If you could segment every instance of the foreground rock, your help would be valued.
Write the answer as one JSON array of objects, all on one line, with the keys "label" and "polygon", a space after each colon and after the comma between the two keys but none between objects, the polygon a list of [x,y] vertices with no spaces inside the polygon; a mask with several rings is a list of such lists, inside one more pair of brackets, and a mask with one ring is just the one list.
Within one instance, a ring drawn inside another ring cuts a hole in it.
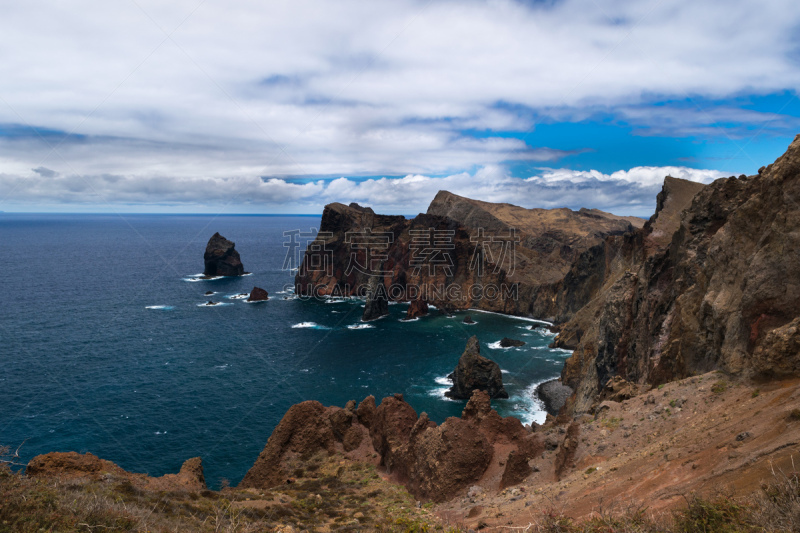
[{"label": "foreground rock", "polygon": [[503,387],[501,370],[498,364],[480,355],[480,345],[477,337],[473,336],[469,340],[452,376],[453,384],[450,390],[445,393],[448,397],[455,399],[469,399],[472,395],[473,390],[487,391],[491,398],[508,398],[508,394]]},{"label": "foreground rock", "polygon": [[62,480],[69,479],[108,479],[108,475],[119,481],[124,480],[139,488],[146,490],[194,491],[205,490],[206,486],[201,458],[197,457],[185,461],[178,474],[169,474],[159,477],[151,477],[145,474],[139,474],[127,472],[114,463],[100,458],[90,453],[82,454],[74,452],[54,452],[34,457],[28,464],[25,471],[28,476],[35,477],[55,477]]},{"label": "foreground rock", "polygon": [[389,314],[388,301],[388,297],[382,279],[378,276],[373,276],[370,279],[367,289],[365,305],[362,317],[362,321],[366,322],[380,318]]},{"label": "foreground rock", "polygon": [[269,298],[268,292],[261,288],[257,287],[253,287],[247,299],[248,302],[267,301]]},{"label": "foreground rock", "polygon": [[[342,454],[350,460],[374,461],[385,470],[392,480],[402,483],[414,496],[426,501],[445,501],[459,494],[475,483],[499,488],[502,479],[505,484],[521,482],[528,474],[521,463],[542,453],[544,445],[539,436],[528,432],[516,418],[501,418],[491,407],[487,392],[475,391],[460,418],[450,417],[440,426],[429,420],[426,413],[419,414],[399,395],[386,398],[376,408],[374,398],[368,397],[355,409],[355,402],[350,402],[346,408],[326,407],[312,400],[291,407],[273,433],[253,466],[247,473],[240,486],[264,489],[284,484],[313,457],[319,454]],[[515,454],[509,464],[510,471],[504,466],[510,454]]]},{"label": "foreground rock", "polygon": [[208,242],[204,256],[204,260],[205,266],[203,274],[207,277],[226,276],[242,276],[245,272],[239,254],[235,249],[235,243],[226,239],[218,233],[215,233]]}]

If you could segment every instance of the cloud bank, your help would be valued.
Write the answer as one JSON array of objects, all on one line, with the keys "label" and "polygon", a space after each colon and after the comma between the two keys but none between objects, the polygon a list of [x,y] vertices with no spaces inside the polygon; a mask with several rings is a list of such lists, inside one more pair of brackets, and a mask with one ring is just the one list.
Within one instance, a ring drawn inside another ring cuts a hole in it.
[{"label": "cloud bank", "polygon": [[201,211],[226,212],[233,206],[242,207],[245,212],[283,213],[320,213],[325,204],[332,202],[356,202],[373,207],[378,212],[411,215],[424,211],[439,190],[448,190],[460,195],[492,202],[505,202],[525,207],[570,208],[591,207],[626,215],[650,216],[653,212],[656,196],[666,175],[707,183],[721,176],[720,171],[698,170],[682,167],[639,167],[610,174],[564,169],[543,169],[540,174],[527,178],[513,177],[504,166],[485,166],[472,174],[464,172],[443,177],[433,177],[416,174],[400,178],[356,179],[344,178],[299,182],[276,178],[241,177],[235,178],[147,178],[116,175],[62,175],[45,168],[36,168],[26,177],[0,173],[0,190],[12,191],[12,202],[36,201],[46,204],[58,204],[80,210],[96,205],[137,207],[158,203],[167,211]]},{"label": "cloud bank", "polygon": [[[387,206],[403,207],[399,194],[407,194],[418,211],[422,197],[453,182],[469,191],[513,199],[517,192],[528,202],[558,203],[551,191],[613,190],[593,198],[604,205],[626,205],[617,193],[639,206],[638,191],[654,187],[665,172],[630,168],[619,153],[618,173],[554,170],[535,175],[539,166],[560,168],[562,161],[595,151],[591,139],[530,141],[542,124],[578,123],[602,116],[641,135],[709,136],[740,139],[751,130],[784,134],[800,125],[795,117],[711,101],[797,90],[800,85],[800,13],[792,0],[707,2],[648,0],[523,2],[513,0],[357,2],[294,1],[224,3],[193,0],[99,3],[82,0],[66,3],[33,0],[5,5],[0,32],[0,168],[3,179],[0,201],[23,203],[98,201],[171,204],[246,197],[244,205],[295,202],[302,211],[330,198],[361,194]],[[407,176],[399,180],[359,181],[362,176]],[[692,176],[713,177],[710,171],[685,170]],[[517,178],[499,176],[514,166]],[[348,180],[315,180],[346,175]],[[630,193],[612,188],[629,184]],[[496,176],[478,186],[486,173]]]}]

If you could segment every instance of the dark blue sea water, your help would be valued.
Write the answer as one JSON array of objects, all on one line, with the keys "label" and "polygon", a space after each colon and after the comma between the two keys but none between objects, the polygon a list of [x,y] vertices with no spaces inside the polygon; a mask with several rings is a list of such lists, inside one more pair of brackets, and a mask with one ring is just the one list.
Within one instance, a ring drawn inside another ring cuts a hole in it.
[{"label": "dark blue sea water", "polygon": [[[131,471],[160,475],[177,471],[185,458],[202,456],[208,482],[217,486],[223,477],[236,484],[251,465],[285,411],[293,404],[310,398],[341,407],[349,400],[402,392],[409,403],[438,422],[460,413],[465,403],[444,399],[447,381],[470,335],[479,335],[483,353],[499,362],[511,399],[493,402],[502,415],[514,415],[527,422],[544,416],[531,394],[536,383],[557,376],[568,353],[545,348],[551,336],[527,329],[533,322],[485,313],[471,313],[477,325],[462,325],[463,313],[453,318],[434,316],[402,323],[406,304],[391,305],[391,315],[359,330],[362,303],[355,301],[324,302],[299,300],[284,290],[292,285],[293,273],[282,270],[285,254],[283,231],[317,227],[319,217],[112,215],[37,215],[0,213],[0,249],[2,310],[0,328],[0,444],[21,447],[22,461],[49,451],[91,452]],[[216,230],[235,242],[249,276],[208,281],[189,281],[202,270],[205,243]],[[270,301],[252,305],[229,297],[249,290],[255,285],[267,289]],[[493,348],[504,335],[527,341],[527,346],[514,349]],[[226,305],[199,307],[210,298]]]}]

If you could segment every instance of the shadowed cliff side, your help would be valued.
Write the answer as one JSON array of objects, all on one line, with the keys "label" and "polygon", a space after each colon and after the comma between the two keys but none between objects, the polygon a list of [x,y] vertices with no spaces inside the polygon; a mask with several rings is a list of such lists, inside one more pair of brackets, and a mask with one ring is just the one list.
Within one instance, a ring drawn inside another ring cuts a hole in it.
[{"label": "shadowed cliff side", "polygon": [[800,141],[797,137],[784,155],[756,175],[720,179],[700,190],[677,218],[673,208],[685,202],[689,195],[671,196],[672,183],[667,181],[658,202],[659,210],[642,231],[626,237],[618,253],[618,267],[611,270],[598,296],[563,326],[555,345],[577,348],[562,372],[562,380],[577,390],[566,412],[578,413],[590,410],[597,394],[614,375],[635,383],[654,385],[717,369],[730,373],[756,377],[779,377],[800,374],[800,354],[797,349],[800,316]]}]

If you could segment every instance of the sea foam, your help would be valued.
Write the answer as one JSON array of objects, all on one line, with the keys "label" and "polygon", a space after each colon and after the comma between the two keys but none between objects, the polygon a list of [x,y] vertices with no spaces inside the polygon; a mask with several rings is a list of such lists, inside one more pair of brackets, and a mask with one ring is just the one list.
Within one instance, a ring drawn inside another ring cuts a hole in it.
[{"label": "sea foam", "polygon": [[290,326],[294,329],[315,329],[326,330],[330,329],[329,327],[320,325],[314,322],[301,322]]},{"label": "sea foam", "polygon": [[376,327],[370,324],[365,324],[361,323],[363,324],[356,324],[348,325],[347,328],[352,330],[373,329]]}]

